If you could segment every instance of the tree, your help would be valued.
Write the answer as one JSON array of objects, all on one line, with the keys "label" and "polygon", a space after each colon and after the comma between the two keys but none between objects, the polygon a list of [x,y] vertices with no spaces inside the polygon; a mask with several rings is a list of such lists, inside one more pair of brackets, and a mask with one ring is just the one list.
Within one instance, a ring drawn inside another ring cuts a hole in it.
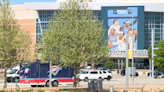
[{"label": "tree", "polygon": [[[128,65],[128,67],[132,67],[132,64],[129,60]],[[124,61],[123,66],[125,69],[126,67],[126,61]]]},{"label": "tree", "polygon": [[159,43],[157,47],[159,48],[159,50],[155,50],[154,53],[154,54],[157,56],[153,58],[154,60],[154,65],[158,67],[160,70],[164,70],[164,47],[163,49],[164,45],[164,40],[160,40],[162,41],[159,41]]},{"label": "tree", "polygon": [[48,29],[46,32],[45,30],[43,35],[42,33],[42,37],[40,40],[40,45],[42,48],[40,52],[42,53],[43,60],[46,62],[52,61],[51,62],[60,66],[66,67],[67,66],[72,66],[74,69],[74,88],[76,88],[76,78],[77,68],[80,64],[88,62],[91,62],[91,58],[92,59],[94,63],[100,62],[105,55],[106,45],[106,41],[104,37],[105,30],[102,27],[102,23],[100,23],[96,17],[93,17],[93,14],[89,7],[87,3],[78,1],[79,0],[68,0],[65,2],[61,2],[59,9],[50,20],[49,24]]},{"label": "tree", "polygon": [[29,31],[24,30],[20,30],[17,35],[15,40],[14,41],[15,48],[17,49],[16,52],[16,57],[19,62],[20,64],[20,62],[23,63],[29,63],[26,61],[32,60],[33,56],[31,56],[31,52],[30,48],[33,47],[32,44],[32,39],[30,38],[32,38]]},{"label": "tree", "polygon": [[107,61],[106,63],[105,61],[104,67],[107,68],[111,69],[115,67],[115,62],[113,61]]},{"label": "tree", "polygon": [[[27,43],[25,42],[30,42],[26,40],[25,40],[21,42],[15,40],[22,39],[26,39],[30,38],[24,35],[25,34],[27,33],[22,34],[21,38],[19,34],[21,33],[21,31],[19,25],[17,25],[17,20],[13,18],[15,18],[14,12],[11,9],[9,5],[10,5],[10,4],[9,0],[4,0],[1,2],[0,0],[0,59],[2,60],[2,64],[5,69],[4,78],[4,88],[7,88],[6,72],[7,68],[12,66],[13,65],[18,64],[18,62],[17,62],[19,50],[17,49],[20,48],[21,50],[24,49],[28,49],[27,46],[23,46]],[[24,51],[20,51],[24,53],[27,51],[27,50]],[[24,36],[26,37],[28,38],[24,38]],[[23,55],[22,53],[21,56]]]}]

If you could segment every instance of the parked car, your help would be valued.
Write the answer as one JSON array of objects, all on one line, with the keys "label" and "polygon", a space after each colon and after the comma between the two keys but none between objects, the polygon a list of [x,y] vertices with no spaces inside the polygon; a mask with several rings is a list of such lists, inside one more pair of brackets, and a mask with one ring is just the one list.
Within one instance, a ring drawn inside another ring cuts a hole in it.
[{"label": "parked car", "polygon": [[77,75],[78,79],[80,79],[80,81],[85,81],[86,82],[90,79],[102,79],[103,81],[104,78],[103,71],[99,70],[91,70],[89,71],[84,71],[78,74]]},{"label": "parked car", "polygon": [[99,67],[98,70],[106,70],[108,69],[101,67],[103,68]]},{"label": "parked car", "polygon": [[20,66],[16,66],[13,68],[12,69],[7,75],[7,82],[19,82],[19,76]]},{"label": "parked car", "polygon": [[91,69],[91,66],[87,66],[85,67],[83,68],[85,69]]},{"label": "parked car", "polygon": [[[160,71],[158,71],[158,75],[156,76],[161,76],[163,74],[164,76],[164,72]],[[152,76],[152,72],[150,72],[146,75],[149,77],[151,73]],[[155,72],[154,70],[154,74],[155,76]]]},{"label": "parked car", "polygon": [[112,79],[113,75],[111,71],[105,70],[103,70],[104,79],[107,79],[108,81]]},{"label": "parked car", "polygon": [[[125,73],[125,69],[122,69],[121,71],[121,75],[123,76],[127,75]],[[139,76],[138,72],[135,72],[134,76]],[[131,74],[130,76],[132,76]]]},{"label": "parked car", "polygon": [[7,69],[7,73],[10,73],[12,69],[8,68]]}]

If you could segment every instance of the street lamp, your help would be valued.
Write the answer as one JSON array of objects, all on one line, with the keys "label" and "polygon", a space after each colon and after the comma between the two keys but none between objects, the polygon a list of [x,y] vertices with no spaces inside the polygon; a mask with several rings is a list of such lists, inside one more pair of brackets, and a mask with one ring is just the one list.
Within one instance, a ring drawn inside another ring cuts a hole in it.
[{"label": "street lamp", "polygon": [[134,44],[133,46],[134,42],[133,44],[134,39],[133,41],[134,38],[133,37],[134,32],[133,34],[133,11],[132,10],[128,10],[128,13],[131,14],[132,14],[132,84],[134,84],[134,71],[133,73],[134,69],[134,53],[133,55],[134,48]]},{"label": "street lamp", "polygon": [[154,27],[152,30],[151,36],[152,35],[151,39],[152,51],[152,56],[151,54],[152,60],[152,79],[154,79],[154,60],[153,59],[155,55],[154,54],[154,50],[158,50],[160,48],[154,48]]}]

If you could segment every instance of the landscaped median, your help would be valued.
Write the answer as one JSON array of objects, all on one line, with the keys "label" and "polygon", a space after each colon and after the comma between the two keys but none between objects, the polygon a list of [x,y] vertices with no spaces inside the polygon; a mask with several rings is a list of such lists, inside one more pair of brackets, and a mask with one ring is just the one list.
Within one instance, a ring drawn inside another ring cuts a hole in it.
[{"label": "landscaped median", "polygon": [[[13,89],[10,88],[2,90],[4,89],[0,89],[0,92],[3,91],[1,92],[5,91],[3,92],[74,92],[71,90],[73,90],[73,87],[52,87],[50,88],[46,87],[43,87],[39,88],[30,88],[32,89],[28,88],[19,88],[21,89],[17,88]],[[127,92],[164,92],[164,90],[161,89],[164,89],[164,85],[144,85],[146,86],[142,85],[129,85],[129,91]],[[115,85],[114,87],[114,91],[117,92],[124,92],[124,91],[126,88],[126,86],[124,85]],[[78,90],[77,91],[73,91],[76,92],[90,92],[87,90],[87,86],[83,87],[77,87]],[[110,86],[109,84],[109,86],[105,85],[106,86],[103,86],[104,91],[102,92],[109,92]]]}]

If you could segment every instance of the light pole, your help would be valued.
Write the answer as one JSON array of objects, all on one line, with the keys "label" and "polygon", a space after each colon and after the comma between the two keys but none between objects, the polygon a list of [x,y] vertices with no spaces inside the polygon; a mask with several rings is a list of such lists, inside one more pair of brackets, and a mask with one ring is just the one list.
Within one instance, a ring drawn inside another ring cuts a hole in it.
[{"label": "light pole", "polygon": [[51,66],[52,68],[51,62],[50,60],[49,64],[50,62],[49,67],[49,87],[51,87],[52,83],[51,85],[52,74],[52,70]]},{"label": "light pole", "polygon": [[154,48],[154,37],[155,39],[154,34],[154,29],[153,27],[152,31],[151,35],[152,34],[151,40],[152,50],[152,56],[151,54],[152,60],[152,79],[154,79],[154,60],[153,59],[155,55],[154,54],[154,50],[158,50],[160,48]]},{"label": "light pole", "polygon": [[134,84],[134,53],[133,55],[134,48],[134,44],[133,46],[134,42],[134,40],[133,36],[134,38],[133,34],[134,36],[133,29],[133,11],[132,10],[128,10],[128,13],[132,14],[132,84]]},{"label": "light pole", "polygon": [[[150,74],[151,72],[151,59],[149,59],[149,66]],[[151,74],[150,75],[149,73],[149,78],[151,78]]]},{"label": "light pole", "polygon": [[128,34],[126,37],[126,71],[125,69],[126,77],[126,91],[128,91],[128,75],[129,77],[128,70]]}]

